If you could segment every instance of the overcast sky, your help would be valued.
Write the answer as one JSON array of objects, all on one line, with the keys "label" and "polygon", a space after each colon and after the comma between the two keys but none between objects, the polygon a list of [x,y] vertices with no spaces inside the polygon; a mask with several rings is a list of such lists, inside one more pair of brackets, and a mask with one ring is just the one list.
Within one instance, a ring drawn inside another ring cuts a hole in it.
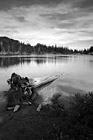
[{"label": "overcast sky", "polygon": [[49,45],[56,44],[59,46],[68,46],[69,48],[78,49],[88,48],[93,45],[93,0],[0,0],[0,36],[6,36],[23,42],[32,44],[33,45],[37,43],[41,43]]}]

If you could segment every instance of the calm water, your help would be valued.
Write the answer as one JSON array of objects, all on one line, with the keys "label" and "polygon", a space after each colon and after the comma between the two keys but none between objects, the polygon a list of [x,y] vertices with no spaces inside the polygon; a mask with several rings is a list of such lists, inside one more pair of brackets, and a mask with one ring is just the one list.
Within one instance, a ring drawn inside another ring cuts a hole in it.
[{"label": "calm water", "polygon": [[[18,57],[0,57],[0,92],[8,89],[9,88],[7,84],[6,80],[10,78],[11,74],[14,72],[21,75],[22,76],[26,76],[30,78],[33,77],[41,77],[49,75],[58,74],[62,74],[64,75],[60,77],[58,81],[57,79],[57,83],[60,87],[63,86],[67,90],[66,86],[67,87],[74,89],[78,89],[88,91],[93,91],[93,56],[83,55],[65,55],[61,56],[50,56],[52,57],[44,56],[45,57],[36,56],[30,57],[32,56]],[[64,88],[63,89],[64,91]]]}]

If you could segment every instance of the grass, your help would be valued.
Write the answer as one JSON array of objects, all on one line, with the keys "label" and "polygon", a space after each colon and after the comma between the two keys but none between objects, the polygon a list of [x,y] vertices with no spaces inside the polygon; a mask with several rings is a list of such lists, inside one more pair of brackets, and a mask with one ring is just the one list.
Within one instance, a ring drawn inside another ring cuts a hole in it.
[{"label": "grass", "polygon": [[15,114],[11,111],[7,112],[5,112],[6,114],[5,115],[7,119],[5,119],[4,123],[0,127],[0,139],[5,140],[20,140],[18,139],[27,140],[92,140],[93,138],[93,124],[92,126],[93,118],[93,93],[89,93],[84,95],[76,94],[71,101],[69,109],[66,109],[64,105],[63,104],[59,104],[59,99],[61,95],[59,94],[54,95],[51,100],[52,103],[53,104],[44,106],[40,112],[38,112],[36,111],[37,105],[35,104],[31,106],[26,106],[22,105],[21,109],[16,113]]},{"label": "grass", "polygon": [[48,137],[48,139],[55,140],[92,140],[93,138],[93,123],[92,125],[93,119],[93,93],[91,93],[84,95],[76,94],[73,98],[73,102],[71,102],[71,106],[70,106],[69,110],[66,115],[64,119],[63,117],[62,120],[59,126],[58,124],[55,129],[55,127],[54,127]]}]

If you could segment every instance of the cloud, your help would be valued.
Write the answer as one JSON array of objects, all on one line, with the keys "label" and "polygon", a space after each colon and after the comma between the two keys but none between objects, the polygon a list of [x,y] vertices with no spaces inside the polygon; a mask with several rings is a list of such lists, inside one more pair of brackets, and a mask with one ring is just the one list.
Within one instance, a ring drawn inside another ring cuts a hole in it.
[{"label": "cloud", "polygon": [[69,1],[67,0],[0,0],[0,10],[7,10],[11,9],[15,7],[24,7],[22,6],[29,7],[31,5],[48,5],[52,4],[53,5],[58,4],[62,2]]},{"label": "cloud", "polygon": [[92,9],[93,11],[93,0],[78,0],[74,3],[74,7],[76,7],[84,9],[90,9],[91,10]]},{"label": "cloud", "polygon": [[91,40],[93,39],[93,11],[88,9],[92,6],[89,3],[87,8],[81,6],[81,3],[87,3],[86,0],[68,0],[70,1],[64,0],[59,0],[57,3],[57,0],[51,0],[46,2],[37,0],[32,0],[32,4],[31,1],[27,0],[26,4],[25,1],[19,0],[18,4],[13,0],[13,4],[16,3],[14,7],[14,4],[10,9],[6,10],[1,10],[0,15],[0,35],[5,35],[12,38],[17,39],[24,42],[34,44],[38,43],[51,44],[56,44],[61,45],[66,44],[70,44],[78,41]]}]

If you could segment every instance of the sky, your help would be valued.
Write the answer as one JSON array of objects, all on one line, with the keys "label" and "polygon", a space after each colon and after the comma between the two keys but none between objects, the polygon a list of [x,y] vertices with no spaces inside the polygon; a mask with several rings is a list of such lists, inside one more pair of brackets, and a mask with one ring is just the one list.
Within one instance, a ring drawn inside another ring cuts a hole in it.
[{"label": "sky", "polygon": [[0,36],[6,36],[10,38],[16,39],[25,43],[29,43],[32,45],[34,45],[38,43],[42,43],[48,45],[54,45],[68,47],[74,49],[81,49],[88,48],[93,45],[93,0],[0,0]]}]

